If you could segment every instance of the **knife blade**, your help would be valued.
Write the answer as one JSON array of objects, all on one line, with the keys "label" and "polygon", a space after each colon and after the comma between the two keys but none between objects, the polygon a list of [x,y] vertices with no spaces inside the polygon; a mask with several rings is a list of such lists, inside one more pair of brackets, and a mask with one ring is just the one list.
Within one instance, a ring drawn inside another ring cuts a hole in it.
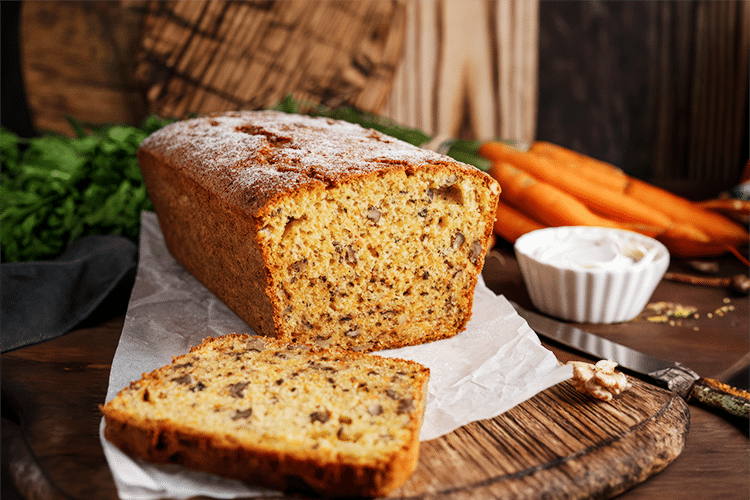
[{"label": "knife blade", "polygon": [[602,359],[615,361],[622,369],[646,381],[672,391],[688,402],[697,401],[738,417],[750,418],[750,393],[710,378],[702,377],[694,371],[680,363],[661,359],[635,350],[574,326],[526,309],[511,300],[511,303],[518,313],[538,335],[586,354]]}]

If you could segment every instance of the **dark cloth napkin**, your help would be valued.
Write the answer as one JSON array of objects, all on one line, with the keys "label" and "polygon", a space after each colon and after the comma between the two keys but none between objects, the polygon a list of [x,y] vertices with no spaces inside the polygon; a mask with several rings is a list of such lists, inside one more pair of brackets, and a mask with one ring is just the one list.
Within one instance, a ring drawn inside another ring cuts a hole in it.
[{"label": "dark cloth napkin", "polygon": [[3,263],[0,285],[1,297],[0,335],[3,352],[58,337],[94,319],[105,320],[127,311],[127,303],[136,277],[138,258],[138,246],[126,237],[92,235],[76,240],[56,260],[15,263]]}]

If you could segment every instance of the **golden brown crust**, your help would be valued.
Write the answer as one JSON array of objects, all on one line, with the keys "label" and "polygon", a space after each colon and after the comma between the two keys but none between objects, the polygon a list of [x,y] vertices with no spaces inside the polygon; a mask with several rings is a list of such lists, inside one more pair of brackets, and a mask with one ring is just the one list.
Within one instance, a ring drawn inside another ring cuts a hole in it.
[{"label": "golden brown crust", "polygon": [[432,165],[473,177],[490,188],[496,181],[478,170],[432,151],[418,148],[376,131],[343,121],[290,114],[273,111],[238,111],[221,113],[174,123],[156,132],[143,141],[138,154],[148,153],[156,160],[195,180],[206,189],[255,217],[272,207],[277,200],[301,190],[335,186],[352,178],[372,176],[386,170],[399,169],[410,171]]},{"label": "golden brown crust", "polygon": [[158,160],[147,151],[143,151],[139,158],[144,179],[149,189],[167,247],[177,261],[234,311],[257,332],[266,335],[275,336],[274,313],[266,291],[268,275],[262,254],[255,237],[256,231],[253,219],[244,216],[233,206],[224,201],[189,177],[182,175]]},{"label": "golden brown crust", "polygon": [[127,415],[111,412],[105,416],[105,438],[127,454],[152,463],[181,465],[194,470],[206,472],[256,485],[287,492],[308,488],[319,494],[343,497],[353,496],[374,497],[383,496],[404,484],[416,469],[419,452],[419,442],[417,437],[385,463],[374,465],[315,461],[303,458],[296,454],[281,453],[270,450],[252,450],[226,445],[217,445],[210,437],[196,433],[180,431],[171,426],[160,428],[140,425]]},{"label": "golden brown crust", "polygon": [[[379,357],[337,349],[320,349],[314,346],[294,346],[254,336],[233,334],[206,340],[187,354],[174,358],[171,364],[147,374],[121,391],[114,400],[101,407],[105,420],[105,437],[128,454],[149,462],[174,464],[284,491],[304,486],[320,494],[335,496],[381,496],[403,484],[416,467],[429,370],[413,362]],[[308,385],[298,389],[316,396],[333,398],[325,406],[325,418],[307,418],[311,403],[290,387],[265,387],[266,382],[280,376],[300,384],[306,376]],[[350,441],[347,428],[359,425],[363,436],[359,445]],[[380,410],[355,416],[356,405],[377,405]],[[340,424],[338,431],[327,435],[323,425],[333,423],[336,418]],[[289,425],[302,412],[303,430]],[[241,388],[229,397],[223,392],[226,387],[237,387]],[[244,364],[253,367],[238,378]],[[241,420],[229,416],[245,411]],[[396,390],[401,398],[397,403],[392,397]],[[383,433],[394,435],[380,443]],[[295,441],[300,435],[309,437],[303,442]],[[366,391],[353,390],[364,385]],[[270,413],[264,417],[263,408]]]},{"label": "golden brown crust", "polygon": [[292,342],[315,342],[369,351],[413,345],[452,336],[464,329],[471,316],[473,293],[491,234],[500,187],[489,175],[448,158],[349,123],[273,112],[233,112],[180,122],[149,135],[138,151],[139,161],[168,249],[177,260],[257,332]]}]

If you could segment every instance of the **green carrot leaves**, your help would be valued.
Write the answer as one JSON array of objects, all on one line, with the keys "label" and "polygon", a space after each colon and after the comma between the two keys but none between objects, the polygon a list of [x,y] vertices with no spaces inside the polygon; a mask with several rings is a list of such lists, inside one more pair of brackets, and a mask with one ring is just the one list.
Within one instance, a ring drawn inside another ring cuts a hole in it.
[{"label": "green carrot leaves", "polygon": [[0,241],[3,262],[39,260],[54,258],[73,240],[89,234],[119,234],[137,241],[140,225],[140,211],[153,209],[142,180],[135,153],[142,140],[149,134],[172,121],[151,116],[141,127],[119,125],[90,127],[71,120],[76,137],[72,138],[50,135],[27,139],[20,138],[8,130],[0,128],[0,156],[2,163],[0,178]]}]

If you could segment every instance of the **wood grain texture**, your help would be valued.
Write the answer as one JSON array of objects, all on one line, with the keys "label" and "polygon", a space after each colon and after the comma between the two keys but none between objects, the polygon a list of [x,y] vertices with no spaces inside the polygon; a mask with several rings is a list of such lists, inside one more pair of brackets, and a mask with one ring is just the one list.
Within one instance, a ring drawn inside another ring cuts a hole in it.
[{"label": "wood grain texture", "polygon": [[[96,401],[101,402],[106,394],[111,363],[125,317],[120,316],[94,328],[87,328],[59,337],[50,343],[38,344],[2,355],[3,463],[11,467],[11,478],[22,499],[117,499],[116,490],[98,438],[100,415]],[[12,457],[13,462],[6,462],[6,457]],[[11,416],[14,422],[5,419]]]},{"label": "wood grain texture", "polygon": [[269,107],[287,95],[332,106],[349,105],[381,114],[431,134],[471,138],[510,137],[529,142],[536,130],[538,0],[370,0],[357,2],[333,0],[142,2],[125,0],[106,2],[34,2],[23,6],[23,59],[29,99],[37,127],[70,133],[65,114],[96,123],[119,121],[136,124],[149,113],[180,117],[220,110]]},{"label": "wood grain texture", "polygon": [[731,2],[708,2],[657,4],[656,71],[653,77],[655,97],[653,101],[656,120],[654,134],[653,175],[659,177],[671,177],[703,181],[710,185],[733,185],[738,182],[741,170],[748,158],[743,155],[743,143],[747,135],[748,71],[750,64],[750,2],[744,0]]},{"label": "wood grain texture", "polygon": [[459,0],[412,0],[407,3],[405,51],[395,76],[394,83],[387,103],[381,112],[396,121],[425,131],[429,134],[472,139],[500,137],[530,142],[535,136],[537,111],[538,31],[538,0],[467,1]]},{"label": "wood grain texture", "polygon": [[443,498],[611,498],[666,467],[682,452],[689,424],[689,411],[681,398],[634,380],[634,387],[614,403],[604,403],[580,394],[567,382],[554,387],[496,418],[469,424],[442,438],[423,443],[417,470],[405,486],[393,495],[406,498],[421,495],[432,495]]},{"label": "wood grain texture", "polygon": [[748,154],[748,101],[750,54],[750,3],[746,0],[723,2],[610,2],[603,0],[576,2],[548,0],[540,4],[540,51],[538,139],[551,141],[615,164],[631,175],[653,181],[675,191],[701,180],[701,190],[692,197],[700,199],[708,198],[738,182]]},{"label": "wood grain texture", "polygon": [[389,1],[290,0],[281,2],[258,1],[240,2],[148,2],[136,63],[136,78],[145,88],[149,111],[165,116],[180,117],[213,111],[237,109],[259,109],[276,104],[286,95],[331,106],[348,105],[375,112],[381,108],[391,85],[392,77],[402,51],[405,14],[403,2]]},{"label": "wood grain texture", "polygon": [[24,79],[26,94],[34,125],[38,132],[53,131],[72,136],[73,129],[68,125],[67,116],[89,123],[139,123],[146,115],[146,107],[138,83],[133,77],[135,57],[142,15],[137,2],[40,1],[23,3],[21,8],[19,48],[22,74],[17,77]]}]

